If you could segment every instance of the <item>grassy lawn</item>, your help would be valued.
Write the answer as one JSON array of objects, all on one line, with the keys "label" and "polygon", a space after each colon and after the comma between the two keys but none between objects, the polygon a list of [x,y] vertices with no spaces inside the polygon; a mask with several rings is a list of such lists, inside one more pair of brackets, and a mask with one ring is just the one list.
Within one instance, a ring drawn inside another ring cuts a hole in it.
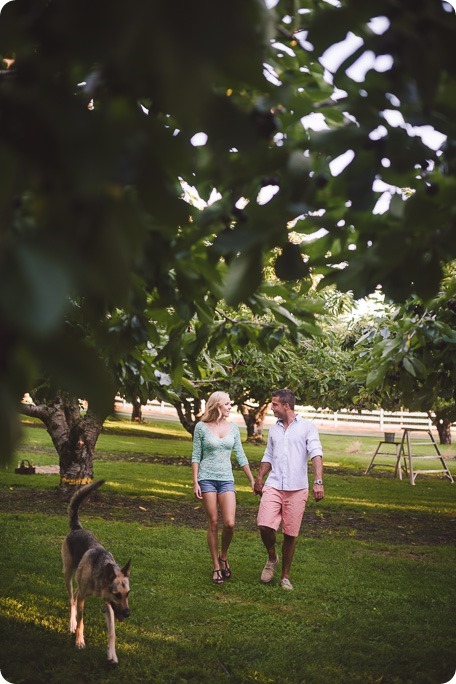
[{"label": "grassy lawn", "polygon": [[[178,424],[162,421],[144,427],[111,421],[99,439],[95,476],[107,479],[98,499],[86,502],[80,518],[114,554],[120,565],[132,558],[131,618],[117,626],[118,668],[110,669],[106,661],[106,635],[100,599],[89,598],[86,604],[86,650],[77,652],[67,628],[68,612],[60,559],[60,546],[68,528],[65,506],[55,491],[59,476],[19,476],[11,469],[0,472],[0,513],[2,529],[0,607],[1,673],[11,684],[115,682],[136,683],[212,682],[410,684],[443,684],[451,679],[456,669],[455,626],[456,586],[454,582],[456,486],[436,476],[419,476],[414,487],[392,477],[391,469],[376,469],[373,476],[362,476],[379,438],[322,434],[326,467],[326,499],[318,505],[309,502],[296,552],[292,576],[295,591],[283,592],[277,582],[265,587],[258,580],[266,557],[254,524],[258,501],[249,491],[242,472],[235,471],[238,496],[238,526],[230,552],[233,578],[222,586],[211,585],[203,509],[193,498],[188,462],[192,443]],[[47,432],[28,425],[17,459],[28,458],[40,465],[57,463]],[[248,459],[257,464],[263,452],[260,447],[247,446]],[[454,475],[456,461],[447,460]],[[451,446],[445,456],[455,456]]]}]

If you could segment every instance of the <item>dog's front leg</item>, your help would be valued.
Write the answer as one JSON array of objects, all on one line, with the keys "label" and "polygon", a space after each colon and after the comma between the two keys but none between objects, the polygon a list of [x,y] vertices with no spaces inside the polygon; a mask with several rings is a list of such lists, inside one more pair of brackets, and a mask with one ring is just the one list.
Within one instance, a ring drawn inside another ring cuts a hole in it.
[{"label": "dog's front leg", "polygon": [[114,612],[110,604],[106,602],[105,607],[105,615],[108,635],[107,650],[108,661],[112,663],[117,664],[118,660],[115,649],[115,621]]},{"label": "dog's front leg", "polygon": [[84,597],[80,597],[79,592],[77,592],[76,599],[76,620],[77,624],[76,629],[76,648],[81,649],[85,648],[84,631],[83,613],[84,609]]}]

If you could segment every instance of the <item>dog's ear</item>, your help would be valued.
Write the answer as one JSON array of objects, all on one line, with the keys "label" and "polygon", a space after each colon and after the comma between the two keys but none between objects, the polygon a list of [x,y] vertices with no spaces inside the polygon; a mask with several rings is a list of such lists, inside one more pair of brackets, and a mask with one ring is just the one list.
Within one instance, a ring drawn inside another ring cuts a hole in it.
[{"label": "dog's ear", "polygon": [[130,559],[121,571],[124,576],[129,577],[130,575],[130,569],[131,559]]},{"label": "dog's ear", "polygon": [[107,563],[109,564],[106,564],[104,572],[105,576],[107,582],[110,583],[116,578],[116,573],[114,565],[111,563]]}]

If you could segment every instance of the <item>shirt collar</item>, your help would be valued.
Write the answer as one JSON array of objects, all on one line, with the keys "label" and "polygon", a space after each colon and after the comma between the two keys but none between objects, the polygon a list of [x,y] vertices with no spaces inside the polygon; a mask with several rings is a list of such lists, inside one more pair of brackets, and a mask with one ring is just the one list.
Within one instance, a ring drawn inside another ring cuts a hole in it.
[{"label": "shirt collar", "polygon": [[[294,422],[298,422],[303,418],[299,415],[301,414],[296,414],[294,419],[293,420],[289,425],[289,426],[293,424]],[[281,425],[283,426],[283,422],[282,419],[278,419],[276,424]]]}]

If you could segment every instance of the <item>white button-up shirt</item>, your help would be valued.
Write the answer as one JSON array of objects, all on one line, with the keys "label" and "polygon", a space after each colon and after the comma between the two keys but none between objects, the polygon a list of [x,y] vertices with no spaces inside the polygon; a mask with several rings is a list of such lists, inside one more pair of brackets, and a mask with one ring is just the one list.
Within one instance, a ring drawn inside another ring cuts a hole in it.
[{"label": "white button-up shirt", "polygon": [[279,490],[292,491],[308,488],[308,459],[323,455],[322,448],[317,428],[312,422],[304,419],[299,415],[295,418],[286,430],[281,420],[270,428],[268,437],[267,446],[262,461],[271,463],[271,470],[264,484]]}]

